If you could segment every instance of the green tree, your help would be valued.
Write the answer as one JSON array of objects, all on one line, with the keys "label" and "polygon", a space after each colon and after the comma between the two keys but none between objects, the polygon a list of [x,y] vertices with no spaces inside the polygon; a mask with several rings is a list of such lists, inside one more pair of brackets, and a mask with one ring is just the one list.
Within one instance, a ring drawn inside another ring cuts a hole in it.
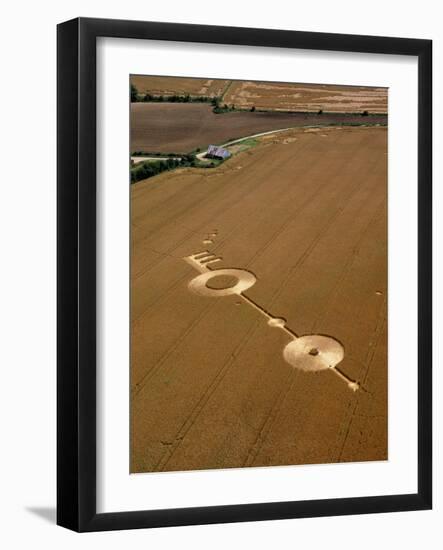
[{"label": "green tree", "polygon": [[132,102],[137,102],[138,100],[138,91],[136,87],[131,83],[130,88],[131,103]]}]

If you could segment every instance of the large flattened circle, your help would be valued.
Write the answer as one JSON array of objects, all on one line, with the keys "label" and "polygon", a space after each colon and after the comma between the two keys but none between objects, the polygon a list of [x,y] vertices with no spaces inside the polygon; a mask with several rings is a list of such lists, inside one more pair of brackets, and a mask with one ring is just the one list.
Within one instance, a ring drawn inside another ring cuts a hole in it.
[{"label": "large flattened circle", "polygon": [[[202,273],[189,282],[188,287],[191,291],[199,295],[213,297],[218,297],[236,294],[240,294],[254,285],[256,281],[256,278],[254,274],[248,271],[240,269],[219,269]],[[222,276],[234,277],[238,280],[236,284],[227,288],[209,288],[206,283],[212,279],[212,278]]]},{"label": "large flattened circle", "polygon": [[334,367],[341,362],[344,356],[344,348],[338,341],[330,337],[321,335],[307,335],[295,339],[288,344],[283,351],[284,359],[292,366],[301,370],[308,371],[319,371]]}]

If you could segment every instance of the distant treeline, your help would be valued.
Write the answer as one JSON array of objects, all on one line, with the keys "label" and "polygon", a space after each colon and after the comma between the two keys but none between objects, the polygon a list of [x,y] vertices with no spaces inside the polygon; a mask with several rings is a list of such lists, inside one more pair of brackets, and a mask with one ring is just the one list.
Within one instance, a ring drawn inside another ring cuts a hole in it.
[{"label": "distant treeline", "polygon": [[233,105],[221,104],[221,98],[217,96],[192,96],[189,94],[181,95],[177,94],[169,95],[157,95],[146,92],[145,94],[139,92],[135,86],[131,83],[131,102],[160,102],[183,103],[210,103],[213,107],[213,112],[217,114],[243,110],[255,112],[255,106],[249,109],[238,109]]},{"label": "distant treeline", "polygon": [[[164,153],[160,152],[140,151],[135,151],[131,153],[131,156],[160,157],[182,157],[184,153],[176,153],[172,152]],[[198,149],[197,152],[200,152],[200,149]]]},{"label": "distant treeline", "polygon": [[205,103],[210,103],[216,107],[218,103],[218,97],[202,96],[191,96],[190,94],[178,95],[180,94],[168,95],[157,95],[149,93],[141,94],[133,84],[131,84],[131,102],[161,102],[184,103],[196,102]]},{"label": "distant treeline", "polygon": [[131,169],[131,183],[135,183],[141,180],[150,178],[162,172],[172,170],[178,167],[187,167],[196,165],[196,160],[194,155],[188,154],[179,159],[169,158],[166,160],[146,161],[137,165]]}]

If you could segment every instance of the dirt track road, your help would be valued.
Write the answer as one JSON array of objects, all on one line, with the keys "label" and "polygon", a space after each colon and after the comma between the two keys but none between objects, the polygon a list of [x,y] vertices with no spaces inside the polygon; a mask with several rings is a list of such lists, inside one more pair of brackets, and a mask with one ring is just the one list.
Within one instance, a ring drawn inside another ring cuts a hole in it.
[{"label": "dirt track road", "polygon": [[[132,185],[132,241],[131,472],[160,471],[375,460],[387,458],[387,308],[386,224],[387,132],[385,128],[346,128],[315,131],[296,130],[262,138],[259,145],[212,170],[180,169]],[[187,284],[198,274],[183,258],[208,249],[224,258],[212,267],[246,268],[255,274],[258,282],[245,293],[269,312],[282,317],[297,334],[328,334],[343,344],[346,352],[340,367],[350,377],[361,382],[363,389],[354,393],[332,372],[309,373],[294,369],[283,359],[282,350],[289,340],[284,333],[269,327],[260,314],[235,296],[212,298],[190,293]],[[214,244],[202,244],[209,233],[215,233]]]},{"label": "dirt track road", "polygon": [[[236,144],[240,143],[246,140],[264,136],[288,131],[293,128],[284,128],[282,129],[272,130],[264,132],[258,133],[233,140],[227,142],[221,145],[221,147],[225,147]],[[204,161],[209,160],[205,158],[208,150],[202,152],[195,155],[200,161]],[[138,158],[136,157],[130,157],[133,158]]]}]

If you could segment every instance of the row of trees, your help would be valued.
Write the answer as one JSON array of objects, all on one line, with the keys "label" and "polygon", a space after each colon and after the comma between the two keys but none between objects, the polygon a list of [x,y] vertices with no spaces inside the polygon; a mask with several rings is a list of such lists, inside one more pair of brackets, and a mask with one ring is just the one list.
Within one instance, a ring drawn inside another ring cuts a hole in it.
[{"label": "row of trees", "polygon": [[[131,102],[161,102],[184,103],[196,102],[205,103],[210,103],[213,107],[214,113],[223,113],[237,110],[236,109],[235,105],[221,104],[221,98],[216,96],[215,97],[207,96],[192,96],[189,94],[181,95],[177,94],[169,95],[157,95],[149,93],[140,94],[135,86],[131,83]],[[254,113],[255,109],[254,105],[250,110]]]},{"label": "row of trees", "polygon": [[147,92],[144,96],[140,97],[138,101],[149,102],[167,102],[178,103],[201,102],[210,102],[212,98],[205,96],[190,96],[189,94],[183,95],[176,95],[178,94],[162,96],[164,95],[154,95]]},{"label": "row of trees", "polygon": [[[131,156],[135,156],[154,157],[180,157],[183,155],[180,153],[176,153],[172,152],[166,153],[155,152],[139,151],[135,151],[131,153]],[[199,152],[198,149],[197,152]]]},{"label": "row of trees", "polygon": [[165,95],[157,95],[149,93],[141,94],[133,84],[131,84],[131,102],[162,102],[183,103],[196,102],[211,103],[214,105],[216,105],[218,98],[211,97],[207,96],[191,96],[190,94],[186,94],[180,95],[181,94]]},{"label": "row of trees", "polygon": [[180,166],[186,167],[187,166],[196,166],[196,160],[195,155],[187,154],[182,157],[181,159],[169,158],[165,160],[149,161],[144,162],[131,169],[131,183],[135,183],[140,180],[147,179],[165,171],[171,170]]}]

